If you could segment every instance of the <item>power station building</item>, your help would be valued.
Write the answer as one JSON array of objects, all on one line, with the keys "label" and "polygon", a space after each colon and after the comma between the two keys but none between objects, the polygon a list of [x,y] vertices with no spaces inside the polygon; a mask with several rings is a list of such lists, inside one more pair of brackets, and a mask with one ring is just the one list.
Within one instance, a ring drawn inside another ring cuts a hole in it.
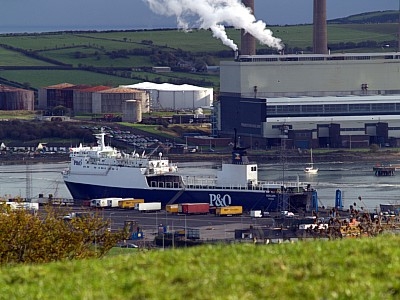
[{"label": "power station building", "polygon": [[321,147],[364,147],[373,144],[398,146],[400,138],[400,53],[387,53],[333,54],[322,54],[276,55],[241,55],[234,61],[221,62],[221,77],[220,96],[217,107],[218,128],[221,135],[232,135],[236,127],[241,137],[241,141],[246,141],[247,145],[265,147],[281,146],[283,139],[288,147],[300,148]]},{"label": "power station building", "polygon": [[[326,17],[326,0],[313,0],[313,54],[277,55],[256,55],[254,46],[255,38],[242,32],[241,54],[235,60],[220,62],[220,96],[215,106],[215,118],[219,136],[233,136],[235,128],[246,146],[259,147],[281,147],[284,142],[285,147],[300,148],[325,147],[367,147],[372,144],[384,146],[400,146],[400,53],[365,53],[331,54],[328,50],[328,43]],[[254,10],[254,0],[242,0],[243,4]]]}]

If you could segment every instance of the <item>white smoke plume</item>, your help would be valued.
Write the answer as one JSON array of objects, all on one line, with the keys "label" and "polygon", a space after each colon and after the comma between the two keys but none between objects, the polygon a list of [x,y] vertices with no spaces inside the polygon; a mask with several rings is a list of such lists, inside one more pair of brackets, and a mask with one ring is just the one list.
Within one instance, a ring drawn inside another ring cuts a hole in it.
[{"label": "white smoke plume", "polygon": [[194,28],[209,29],[213,32],[213,36],[221,40],[224,45],[228,46],[236,51],[238,48],[234,41],[228,38],[223,24],[239,29],[243,29],[253,36],[263,44],[281,50],[283,45],[280,39],[273,37],[272,31],[266,28],[266,23],[260,20],[256,20],[250,9],[244,6],[240,0],[142,0],[147,3],[152,11],[158,14],[169,16],[176,16],[178,27],[187,30]]}]

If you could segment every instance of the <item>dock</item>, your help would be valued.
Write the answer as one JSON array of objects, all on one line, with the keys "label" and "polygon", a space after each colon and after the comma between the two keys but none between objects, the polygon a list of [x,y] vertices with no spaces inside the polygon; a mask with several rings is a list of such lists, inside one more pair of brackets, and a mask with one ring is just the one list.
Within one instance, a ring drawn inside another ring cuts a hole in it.
[{"label": "dock", "polygon": [[378,166],[374,166],[373,169],[375,176],[393,176],[395,175],[395,171],[397,168],[397,166],[393,165],[376,165]]}]

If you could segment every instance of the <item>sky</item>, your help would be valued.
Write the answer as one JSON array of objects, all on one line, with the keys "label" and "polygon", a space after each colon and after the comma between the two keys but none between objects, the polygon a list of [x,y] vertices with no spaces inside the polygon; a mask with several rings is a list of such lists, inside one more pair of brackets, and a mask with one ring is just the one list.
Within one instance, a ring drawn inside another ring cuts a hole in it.
[{"label": "sky", "polygon": [[[45,0],[1,0],[0,33],[31,32],[73,30],[103,30],[114,29],[118,30],[129,29],[145,29],[178,28],[177,18],[173,16],[167,16],[154,13],[149,6],[149,2],[168,2],[168,0]],[[313,0],[255,0],[255,18],[271,25],[287,25],[312,23],[312,14]],[[327,15],[328,19],[343,17],[359,13],[373,11],[398,10],[400,0],[327,0]],[[187,3],[190,8],[193,3],[199,3],[207,0],[178,0]],[[223,0],[226,1],[239,1],[237,0]],[[211,0],[216,2],[222,0]]]}]

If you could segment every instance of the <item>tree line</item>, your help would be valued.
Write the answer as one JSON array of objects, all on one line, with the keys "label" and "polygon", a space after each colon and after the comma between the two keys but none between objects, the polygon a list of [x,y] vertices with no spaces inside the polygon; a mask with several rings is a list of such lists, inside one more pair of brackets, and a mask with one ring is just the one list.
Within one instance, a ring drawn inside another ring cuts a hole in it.
[{"label": "tree line", "polygon": [[78,140],[83,141],[86,143],[91,143],[95,142],[93,135],[89,130],[80,128],[78,125],[65,122],[35,121],[13,120],[8,121],[4,121],[0,123],[0,140],[11,139],[9,140],[24,141],[24,142],[28,141],[46,138],[50,138],[72,140]]}]

